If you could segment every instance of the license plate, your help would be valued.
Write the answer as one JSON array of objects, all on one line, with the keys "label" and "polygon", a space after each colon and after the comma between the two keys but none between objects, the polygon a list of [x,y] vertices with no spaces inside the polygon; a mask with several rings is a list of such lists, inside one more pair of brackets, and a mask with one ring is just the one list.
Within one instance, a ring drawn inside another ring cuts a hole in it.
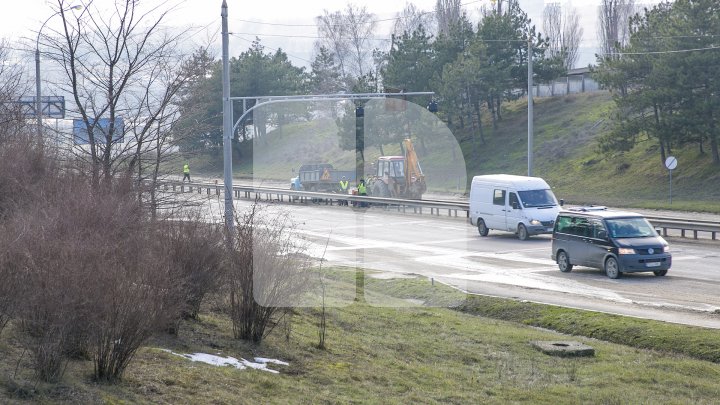
[{"label": "license plate", "polygon": [[546,228],[546,232],[552,233],[553,232],[553,228]]},{"label": "license plate", "polygon": [[661,264],[661,262],[647,262],[646,265],[646,267],[659,267]]}]

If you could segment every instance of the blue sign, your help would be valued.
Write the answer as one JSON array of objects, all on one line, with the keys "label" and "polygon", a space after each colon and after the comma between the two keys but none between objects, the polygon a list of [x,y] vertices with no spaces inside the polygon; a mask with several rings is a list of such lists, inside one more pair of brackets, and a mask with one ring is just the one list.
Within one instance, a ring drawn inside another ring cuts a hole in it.
[{"label": "blue sign", "polygon": [[[73,119],[73,138],[76,145],[90,144],[90,141],[86,126],[84,121],[80,119]],[[95,144],[106,145],[106,137],[109,131],[110,123],[110,119],[102,118],[98,120],[93,129]],[[113,132],[112,143],[124,143],[124,123],[123,118],[115,118]]]},{"label": "blue sign", "polygon": [[[41,96],[41,107],[42,117],[44,118],[65,119],[65,101],[63,96]],[[29,118],[37,118],[36,108],[37,106],[36,101],[36,97],[32,96],[30,97],[22,97],[18,102],[20,105],[24,115]]]}]

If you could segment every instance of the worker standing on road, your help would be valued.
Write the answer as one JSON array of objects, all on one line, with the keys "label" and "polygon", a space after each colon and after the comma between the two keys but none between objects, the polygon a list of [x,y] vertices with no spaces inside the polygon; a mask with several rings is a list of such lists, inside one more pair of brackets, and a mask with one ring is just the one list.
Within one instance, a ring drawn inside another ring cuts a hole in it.
[{"label": "worker standing on road", "polygon": [[[340,187],[341,194],[347,195],[348,193],[349,182],[347,180],[346,176],[342,176],[342,178],[339,183]],[[348,204],[347,200],[339,200],[339,205],[348,205]]]},{"label": "worker standing on road", "polygon": [[[360,181],[357,187],[359,196],[367,196],[367,191],[364,179],[360,179]],[[360,205],[362,207],[367,207],[367,203],[365,202],[361,202]]]},{"label": "worker standing on road", "polygon": [[190,171],[189,164],[187,163],[185,163],[183,167],[183,182],[187,179],[189,183],[191,181],[190,176]]}]

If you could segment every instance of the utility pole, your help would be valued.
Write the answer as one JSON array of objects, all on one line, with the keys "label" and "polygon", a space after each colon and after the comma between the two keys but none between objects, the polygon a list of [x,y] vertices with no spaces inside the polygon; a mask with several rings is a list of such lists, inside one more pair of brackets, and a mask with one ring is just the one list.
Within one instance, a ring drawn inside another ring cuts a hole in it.
[{"label": "utility pole", "polygon": [[222,64],[223,68],[222,79],[223,105],[223,148],[224,170],[224,185],[225,189],[224,194],[225,198],[224,211],[226,227],[231,236],[234,230],[233,190],[232,167],[232,135],[233,131],[232,102],[230,98],[229,50],[228,13],[227,0],[223,0],[221,9],[222,23]]},{"label": "utility pole", "polygon": [[[356,182],[359,184],[361,180],[364,180],[365,174],[364,148],[365,136],[364,124],[365,120],[364,108],[365,102],[360,100],[355,110],[356,122],[355,144],[356,154]],[[365,295],[364,291],[365,285],[365,274],[363,268],[361,268],[365,261],[365,251],[363,247],[359,247],[356,251],[356,258],[360,263],[356,269],[355,275],[356,277],[356,289],[355,302],[365,302]],[[363,215],[356,216],[359,226],[359,231],[364,233],[364,227],[362,226],[364,222]],[[364,206],[364,202],[359,205]]]},{"label": "utility pole", "polygon": [[528,176],[533,176],[533,100],[533,96],[532,92],[533,88],[533,58],[532,53],[533,49],[532,44],[532,40],[530,37],[528,40],[528,164]]}]

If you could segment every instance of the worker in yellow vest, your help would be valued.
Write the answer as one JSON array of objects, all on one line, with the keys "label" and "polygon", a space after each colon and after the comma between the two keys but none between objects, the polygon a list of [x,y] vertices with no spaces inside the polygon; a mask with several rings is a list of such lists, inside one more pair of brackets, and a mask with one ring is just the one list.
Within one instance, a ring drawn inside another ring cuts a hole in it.
[{"label": "worker in yellow vest", "polygon": [[185,163],[183,167],[183,182],[187,179],[189,183],[191,181],[190,176],[190,171],[189,164]]},{"label": "worker in yellow vest", "polygon": [[[339,181],[340,189],[341,194],[346,195],[348,194],[348,191],[349,183],[346,178],[346,176],[343,176],[341,180]],[[348,205],[348,201],[346,200],[339,200],[338,203],[340,205]]]},{"label": "worker in yellow vest", "polygon": [[[360,181],[357,188],[358,190],[358,195],[361,196],[367,196],[367,191],[364,179],[360,179]],[[368,206],[366,202],[361,202],[359,207],[366,207]]]}]

